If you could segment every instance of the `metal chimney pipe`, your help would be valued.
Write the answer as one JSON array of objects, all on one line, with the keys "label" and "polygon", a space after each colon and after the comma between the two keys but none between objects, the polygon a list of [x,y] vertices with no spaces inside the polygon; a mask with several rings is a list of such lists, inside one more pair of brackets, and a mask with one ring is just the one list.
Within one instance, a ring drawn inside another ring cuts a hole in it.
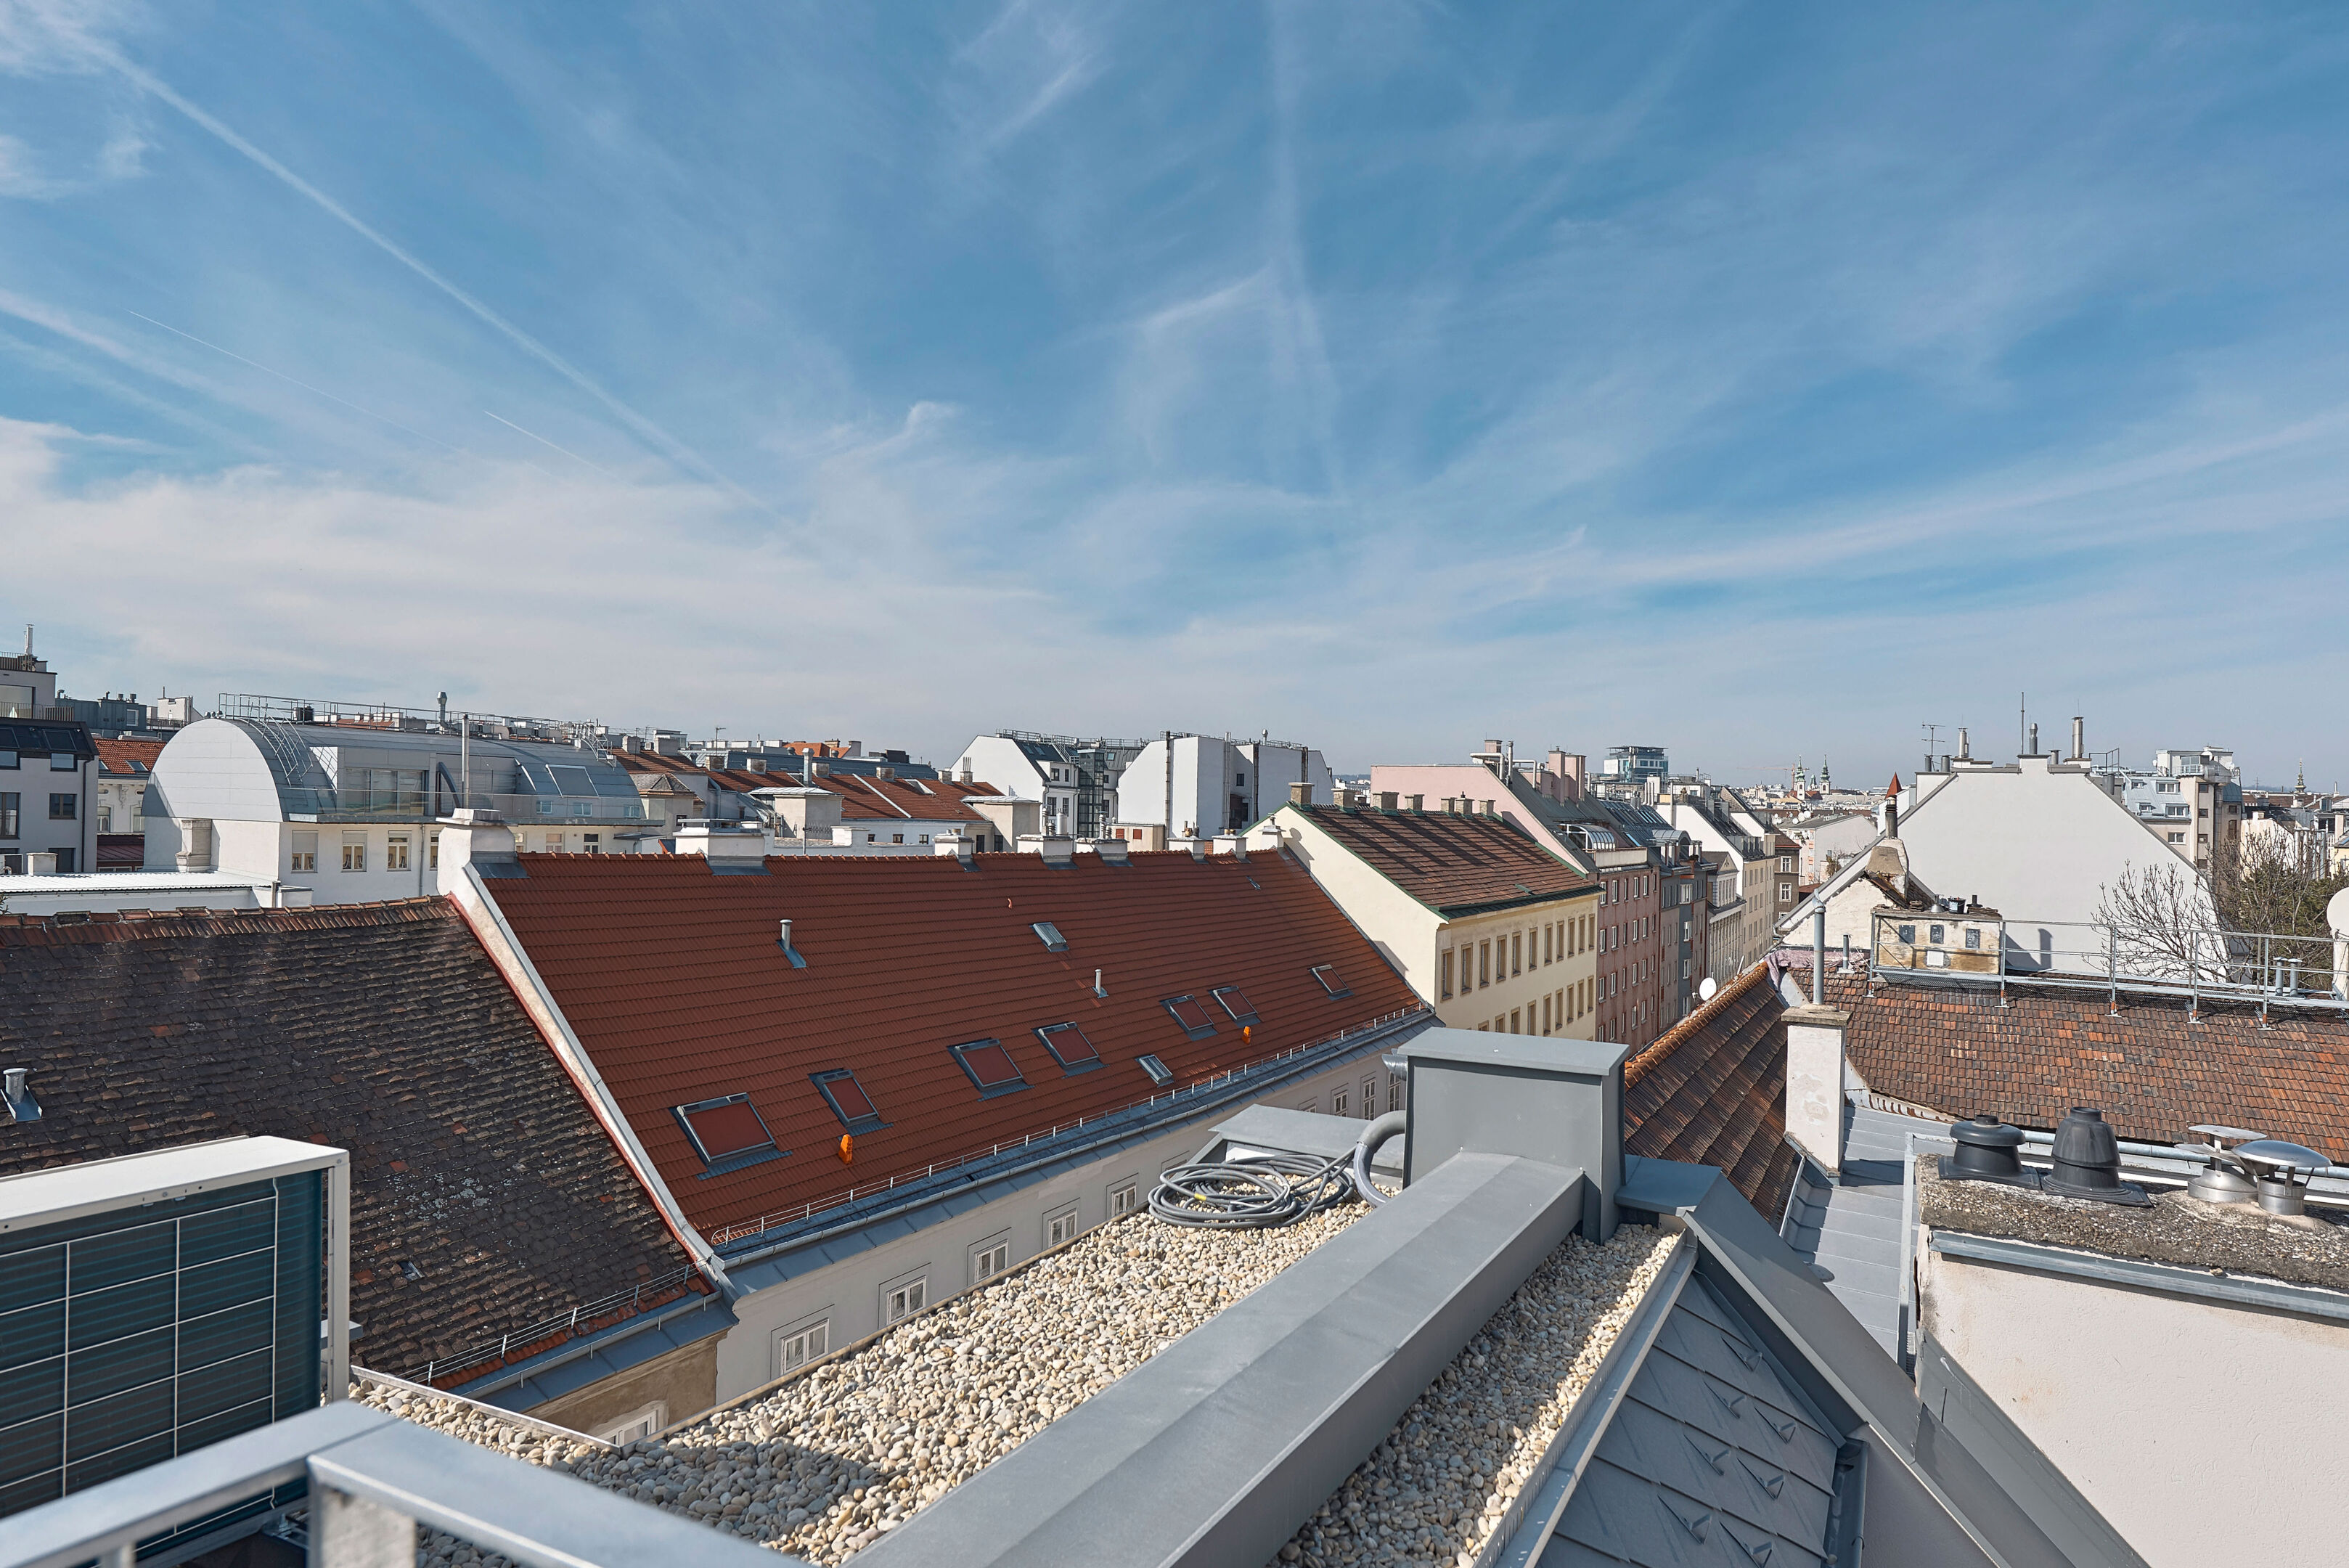
[{"label": "metal chimney pipe", "polygon": [[2041,755],[2038,738],[2038,725],[2034,722],[2030,724],[2028,733],[2028,753],[2034,756]]},{"label": "metal chimney pipe", "polygon": [[1971,760],[1970,739],[1968,730],[1962,726],[1960,730],[1960,738],[1957,757],[1961,760]]},{"label": "metal chimney pipe", "polygon": [[787,949],[792,946],[792,919],[785,918],[779,920],[781,944]]},{"label": "metal chimney pipe", "polygon": [[1824,986],[1826,940],[1825,906],[1822,902],[1813,914],[1813,950],[1812,1001],[1815,1005],[1825,1005]]},{"label": "metal chimney pipe", "polygon": [[2074,716],[2072,722],[2071,761],[2085,761],[2085,716]]}]

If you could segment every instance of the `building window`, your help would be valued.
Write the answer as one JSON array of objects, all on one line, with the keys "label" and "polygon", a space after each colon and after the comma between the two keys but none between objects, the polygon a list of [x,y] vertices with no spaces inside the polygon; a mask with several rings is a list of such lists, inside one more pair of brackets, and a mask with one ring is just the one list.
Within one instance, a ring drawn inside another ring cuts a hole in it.
[{"label": "building window", "polygon": [[1331,1098],[1331,1115],[1342,1117],[1350,1115],[1350,1091],[1342,1085],[1333,1091]]},{"label": "building window", "polygon": [[1478,942],[1478,982],[1480,989],[1489,985],[1491,966],[1491,941],[1487,940]]},{"label": "building window", "polygon": [[1905,924],[1898,927],[1898,940],[1903,944],[1914,944],[1916,938],[1916,927],[1912,924]]},{"label": "building window", "polygon": [[19,753],[14,749],[0,749],[0,769],[16,770],[21,767]]},{"label": "building window", "polygon": [[290,872],[298,873],[314,873],[316,869],[317,835],[316,831],[295,831],[291,836]]},{"label": "building window", "polygon": [[1969,928],[1964,931],[1964,945],[1966,949],[1978,950],[1981,947],[1982,933],[1978,929]]},{"label": "building window", "polygon": [[812,1082],[834,1114],[849,1132],[855,1133],[879,1129],[885,1126],[874,1104],[862,1088],[853,1070],[841,1069],[817,1073],[811,1075]]},{"label": "building window", "polygon": [[98,811],[98,832],[109,834],[112,830],[112,812],[110,807],[101,805]]},{"label": "building window", "polygon": [[974,1250],[971,1255],[971,1278],[974,1285],[980,1284],[1004,1272],[1008,1269],[1009,1251],[1008,1239],[996,1239]]},{"label": "building window", "polygon": [[1541,928],[1542,948],[1542,963],[1546,965],[1554,961],[1557,928],[1555,923],[1547,923]]},{"label": "building window", "polygon": [[671,1112],[707,1168],[704,1179],[785,1156],[788,1152],[777,1147],[767,1127],[745,1094],[740,1093],[673,1107]]},{"label": "building window", "polygon": [[617,1446],[648,1438],[667,1425],[667,1407],[665,1401],[655,1401],[598,1428],[592,1435],[605,1442]]},{"label": "building window", "polygon": [[78,808],[78,796],[72,794],[61,793],[51,793],[48,797],[48,817],[54,821],[67,821],[76,819]]},{"label": "building window", "polygon": [[1038,1028],[1036,1033],[1056,1061],[1069,1073],[1089,1071],[1102,1064],[1098,1053],[1081,1029],[1072,1022]]},{"label": "building window", "polygon": [[1454,993],[1454,950],[1446,948],[1440,956],[1440,999],[1450,999]]},{"label": "building window", "polygon": [[1521,1010],[1513,1009],[1508,1016],[1507,1033],[1518,1033],[1523,1032],[1520,1026]]},{"label": "building window", "polygon": [[1793,882],[1782,880],[1779,884],[1778,896],[1780,903],[1791,902],[1793,891]]},{"label": "building window", "polygon": [[884,1293],[884,1324],[894,1324],[922,1311],[926,1303],[926,1277],[912,1280],[887,1289]]},{"label": "building window", "polygon": [[1122,1184],[1112,1187],[1107,1195],[1107,1205],[1110,1217],[1113,1220],[1135,1213],[1139,1207],[1138,1185],[1129,1180]]},{"label": "building window", "polygon": [[367,848],[364,835],[346,834],[341,848],[341,869],[346,872],[363,872],[367,870]]},{"label": "building window", "polygon": [[392,835],[388,838],[386,863],[386,869],[391,871],[404,871],[410,868],[409,852],[410,841],[407,835]]},{"label": "building window", "polygon": [[1511,971],[1512,975],[1523,972],[1524,938],[1523,933],[1513,933],[1510,941],[1512,956]]},{"label": "building window", "polygon": [[823,1357],[828,1352],[829,1319],[821,1320],[777,1334],[777,1355],[778,1376],[787,1375]]},{"label": "building window", "polygon": [[892,834],[892,844],[902,845],[905,842],[903,832]]},{"label": "building window", "polygon": [[1027,1087],[1025,1081],[1005,1046],[998,1040],[987,1039],[969,1042],[951,1047],[951,1053],[985,1098]]},{"label": "building window", "polygon": [[1361,1081],[1361,1101],[1362,1116],[1366,1119],[1373,1117],[1379,1113],[1376,1078],[1367,1077]]},{"label": "building window", "polygon": [[77,771],[78,761],[76,755],[70,753],[52,753],[49,760],[51,772]]},{"label": "building window", "polygon": [[1235,1023],[1247,1025],[1258,1021],[1258,1014],[1242,991],[1236,986],[1222,986],[1211,991],[1211,995]]},{"label": "building window", "polygon": [[21,794],[17,792],[0,792],[0,839],[17,839],[20,836]]},{"label": "building window", "polygon": [[1185,994],[1163,1000],[1163,1004],[1170,1014],[1193,1040],[1205,1038],[1216,1033],[1213,1018],[1193,995]]},{"label": "building window", "polygon": [[1058,1247],[1073,1240],[1079,1232],[1079,1219],[1076,1206],[1072,1205],[1061,1211],[1046,1218],[1044,1244],[1047,1249]]},{"label": "building window", "polygon": [[440,834],[435,832],[428,835],[428,865],[429,868],[437,870],[439,867],[439,848]]}]

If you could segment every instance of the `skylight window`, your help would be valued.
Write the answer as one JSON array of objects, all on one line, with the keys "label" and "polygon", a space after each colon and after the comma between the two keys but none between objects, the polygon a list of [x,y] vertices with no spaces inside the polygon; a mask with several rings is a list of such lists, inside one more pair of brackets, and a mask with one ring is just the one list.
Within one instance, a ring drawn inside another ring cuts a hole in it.
[{"label": "skylight window", "polygon": [[833,1070],[812,1075],[812,1079],[835,1115],[852,1134],[877,1129],[885,1125],[872,1099],[863,1089],[853,1070]]},{"label": "skylight window", "polygon": [[1331,998],[1344,998],[1351,995],[1350,989],[1345,986],[1333,965],[1326,964],[1312,967],[1311,973]]},{"label": "skylight window", "polygon": [[1174,1075],[1159,1057],[1154,1054],[1143,1054],[1137,1058],[1138,1063],[1149,1076],[1156,1086],[1164,1087],[1173,1082]]},{"label": "skylight window", "polygon": [[1048,950],[1056,952],[1066,951],[1070,944],[1055,925],[1047,920],[1031,923],[1031,929],[1044,943]]},{"label": "skylight window", "polygon": [[1005,1047],[999,1040],[986,1039],[952,1046],[952,1053],[985,1098],[1027,1087],[1026,1082]]},{"label": "skylight window", "polygon": [[707,1168],[701,1175],[706,1179],[786,1155],[789,1151],[780,1149],[746,1094],[736,1094],[673,1107],[673,1113]]},{"label": "skylight window", "polygon": [[1246,1025],[1257,1022],[1258,1018],[1257,1012],[1240,989],[1235,986],[1223,986],[1213,991],[1210,994],[1235,1023]]},{"label": "skylight window", "polygon": [[1216,1033],[1213,1018],[1193,995],[1185,994],[1163,1001],[1163,1004],[1190,1038],[1195,1040],[1206,1037]]},{"label": "skylight window", "polygon": [[1091,1070],[1102,1064],[1097,1051],[1079,1026],[1072,1023],[1040,1027],[1035,1032],[1054,1058],[1067,1072],[1073,1073]]}]

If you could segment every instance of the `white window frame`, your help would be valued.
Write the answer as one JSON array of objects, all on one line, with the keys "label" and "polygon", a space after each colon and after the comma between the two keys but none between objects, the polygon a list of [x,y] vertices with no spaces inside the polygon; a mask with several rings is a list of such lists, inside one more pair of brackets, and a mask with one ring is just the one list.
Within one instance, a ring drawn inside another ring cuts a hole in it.
[{"label": "white window frame", "polygon": [[884,1282],[879,1291],[879,1309],[882,1327],[886,1328],[917,1315],[930,1304],[927,1297],[928,1266],[924,1267]]},{"label": "white window frame", "polygon": [[[833,1309],[828,1305],[816,1313],[805,1315],[776,1330],[771,1336],[773,1376],[779,1378],[821,1360],[829,1354]],[[800,1360],[792,1360],[793,1344],[800,1345]],[[812,1339],[817,1342],[811,1346],[806,1342]]]},{"label": "white window frame", "polygon": [[1141,1212],[1143,1207],[1137,1173],[1113,1179],[1107,1184],[1105,1190],[1105,1211],[1112,1220]]},{"label": "white window frame", "polygon": [[968,1250],[968,1278],[970,1285],[975,1287],[999,1278],[1009,1271],[1011,1262],[1009,1234],[1008,1229],[972,1245]]},{"label": "white window frame", "polygon": [[616,1445],[649,1437],[668,1426],[667,1406],[666,1401],[657,1400],[599,1425],[589,1435]]},{"label": "white window frame", "polygon": [[409,835],[395,833],[387,836],[386,871],[405,871],[411,868],[411,840]]},{"label": "white window frame", "polygon": [[1331,1116],[1345,1116],[1350,1115],[1350,1093],[1347,1085],[1340,1085],[1331,1091]]},{"label": "white window frame", "polygon": [[1048,1211],[1042,1218],[1042,1245],[1049,1250],[1064,1244],[1082,1234],[1079,1201],[1072,1199],[1056,1209]]}]

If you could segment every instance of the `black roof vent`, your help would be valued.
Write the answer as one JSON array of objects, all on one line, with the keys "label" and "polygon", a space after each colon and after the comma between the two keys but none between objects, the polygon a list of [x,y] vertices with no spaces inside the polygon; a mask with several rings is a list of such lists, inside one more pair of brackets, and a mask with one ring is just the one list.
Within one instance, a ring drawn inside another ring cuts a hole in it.
[{"label": "black roof vent", "polygon": [[2025,1172],[2018,1157],[2023,1136],[2019,1129],[1987,1113],[1951,1125],[1951,1135],[1957,1147],[1956,1155],[1940,1159],[1940,1174],[1943,1179],[1980,1180],[2034,1189],[2041,1185],[2038,1172]]},{"label": "black roof vent", "polygon": [[2118,1179],[2120,1164],[2116,1136],[2097,1110],[2075,1106],[2060,1124],[2054,1137],[2053,1168],[2042,1183],[2043,1190],[2057,1196],[2147,1207],[2152,1202],[2142,1188]]}]

